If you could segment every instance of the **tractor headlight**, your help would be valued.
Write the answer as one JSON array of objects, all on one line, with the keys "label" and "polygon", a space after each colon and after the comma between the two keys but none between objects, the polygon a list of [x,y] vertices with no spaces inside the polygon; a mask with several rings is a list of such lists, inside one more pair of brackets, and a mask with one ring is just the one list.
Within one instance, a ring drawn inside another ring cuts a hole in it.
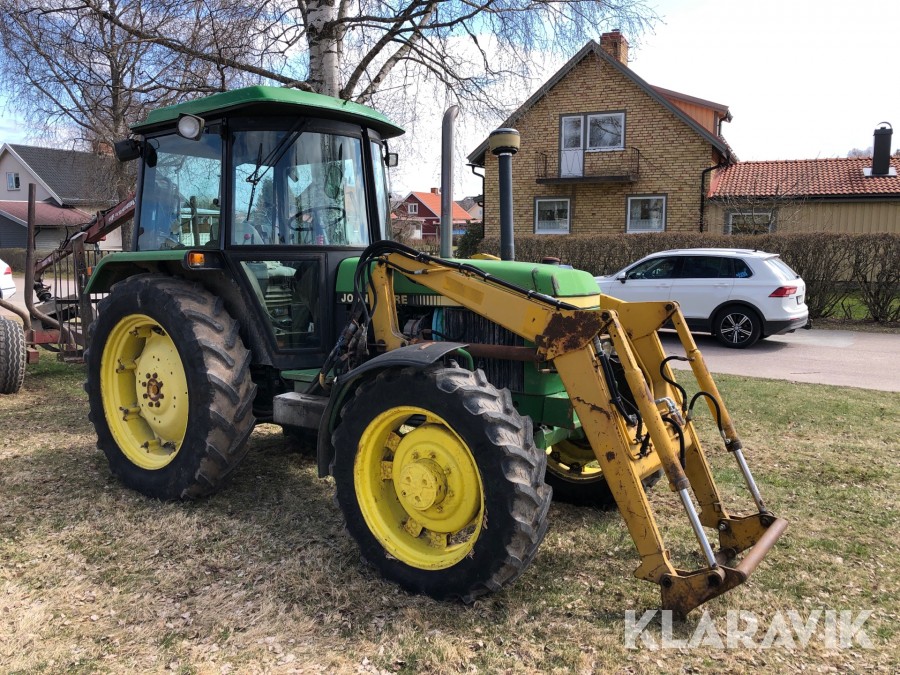
[{"label": "tractor headlight", "polygon": [[206,122],[200,117],[188,114],[180,114],[177,124],[177,133],[188,140],[198,140],[202,133]]}]

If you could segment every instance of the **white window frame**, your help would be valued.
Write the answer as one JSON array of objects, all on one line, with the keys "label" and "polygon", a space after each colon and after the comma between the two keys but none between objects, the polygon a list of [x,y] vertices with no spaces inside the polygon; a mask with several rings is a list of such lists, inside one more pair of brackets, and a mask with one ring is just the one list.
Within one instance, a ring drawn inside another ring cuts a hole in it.
[{"label": "white window frame", "polygon": [[[534,207],[534,234],[560,235],[569,234],[571,230],[572,214],[572,207],[571,198],[565,197],[545,197],[541,198],[535,198]],[[540,227],[538,217],[541,202],[565,202],[566,205],[567,215],[565,222],[565,229],[546,229]]]},{"label": "white window frame", "polygon": [[12,191],[21,190],[19,175],[17,172],[7,172],[7,190]]},{"label": "white window frame", "polygon": [[408,203],[407,206],[407,213],[410,215],[418,215],[418,204],[416,203]]},{"label": "white window frame", "polygon": [[[623,150],[625,146],[626,125],[625,112],[608,112],[606,113],[596,113],[586,115],[586,120],[584,133],[585,137],[585,151],[590,152],[602,152]],[[614,146],[605,146],[601,145],[597,146],[591,145],[591,123],[592,119],[601,118],[606,117],[617,117],[621,119],[621,135],[619,144]]]},{"label": "white window frame", "polygon": [[[626,210],[626,233],[641,233],[664,232],[666,229],[667,213],[667,199],[665,195],[636,195],[627,197]],[[631,220],[632,206],[633,201],[653,200],[654,199],[662,200],[662,208],[661,227],[657,228],[633,228]]]},{"label": "white window frame", "polygon": [[740,216],[753,218],[764,217],[768,218],[768,232],[770,233],[774,230],[775,224],[775,212],[771,209],[767,209],[763,211],[752,210],[754,211],[737,211],[727,213],[725,230],[725,234],[731,235],[733,232],[733,216]]},{"label": "white window frame", "polygon": [[423,240],[423,229],[421,223],[414,223],[412,226],[411,239],[418,240]]}]

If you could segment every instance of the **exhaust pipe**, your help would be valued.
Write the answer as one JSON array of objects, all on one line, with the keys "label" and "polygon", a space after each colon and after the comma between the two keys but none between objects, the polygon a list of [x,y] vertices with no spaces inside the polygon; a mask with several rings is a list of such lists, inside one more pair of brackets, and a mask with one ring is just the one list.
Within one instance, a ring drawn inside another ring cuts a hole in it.
[{"label": "exhaust pipe", "polygon": [[502,260],[515,260],[513,220],[512,177],[512,156],[518,152],[520,145],[520,135],[518,131],[510,128],[501,128],[492,132],[489,137],[489,147],[491,151],[498,159],[499,190],[500,232],[500,249]]},{"label": "exhaust pipe", "polygon": [[452,212],[454,135],[454,123],[459,111],[459,106],[454,105],[448,108],[443,116],[442,131],[441,199],[440,258],[450,258],[452,254],[452,235],[453,223]]}]

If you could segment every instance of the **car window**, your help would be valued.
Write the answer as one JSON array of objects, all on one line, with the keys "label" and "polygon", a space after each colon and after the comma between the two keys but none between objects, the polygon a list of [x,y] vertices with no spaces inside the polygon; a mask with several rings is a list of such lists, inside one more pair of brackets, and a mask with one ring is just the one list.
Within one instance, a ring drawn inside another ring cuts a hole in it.
[{"label": "car window", "polygon": [[679,276],[683,279],[696,279],[729,278],[732,276],[731,266],[728,258],[717,256],[686,256],[683,261],[681,271]]},{"label": "car window", "polygon": [[775,257],[767,260],[768,263],[773,266],[784,274],[786,279],[795,279],[800,277],[787,263],[785,263],[781,258]]},{"label": "car window", "polygon": [[745,261],[736,258],[733,259],[734,273],[734,278],[748,278],[754,275],[752,271]]},{"label": "car window", "polygon": [[631,279],[670,279],[676,277],[680,260],[675,257],[662,257],[647,260],[636,265],[626,273],[626,278]]}]

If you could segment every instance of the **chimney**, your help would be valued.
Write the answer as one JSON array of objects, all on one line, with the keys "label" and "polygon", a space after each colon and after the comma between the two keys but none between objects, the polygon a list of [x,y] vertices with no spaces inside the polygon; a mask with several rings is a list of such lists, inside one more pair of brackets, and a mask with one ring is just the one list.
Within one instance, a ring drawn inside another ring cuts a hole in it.
[{"label": "chimney", "polygon": [[890,164],[891,144],[892,129],[890,124],[886,122],[881,122],[882,126],[874,131],[873,154],[871,176],[885,176],[890,175],[891,168]]},{"label": "chimney", "polygon": [[623,65],[627,66],[628,60],[628,43],[625,37],[621,33],[619,29],[615,29],[610,32],[601,34],[600,42],[601,48],[617,60]]},{"label": "chimney", "polygon": [[430,190],[431,194],[433,194],[440,195],[441,193],[440,188],[436,187],[432,187]]}]

